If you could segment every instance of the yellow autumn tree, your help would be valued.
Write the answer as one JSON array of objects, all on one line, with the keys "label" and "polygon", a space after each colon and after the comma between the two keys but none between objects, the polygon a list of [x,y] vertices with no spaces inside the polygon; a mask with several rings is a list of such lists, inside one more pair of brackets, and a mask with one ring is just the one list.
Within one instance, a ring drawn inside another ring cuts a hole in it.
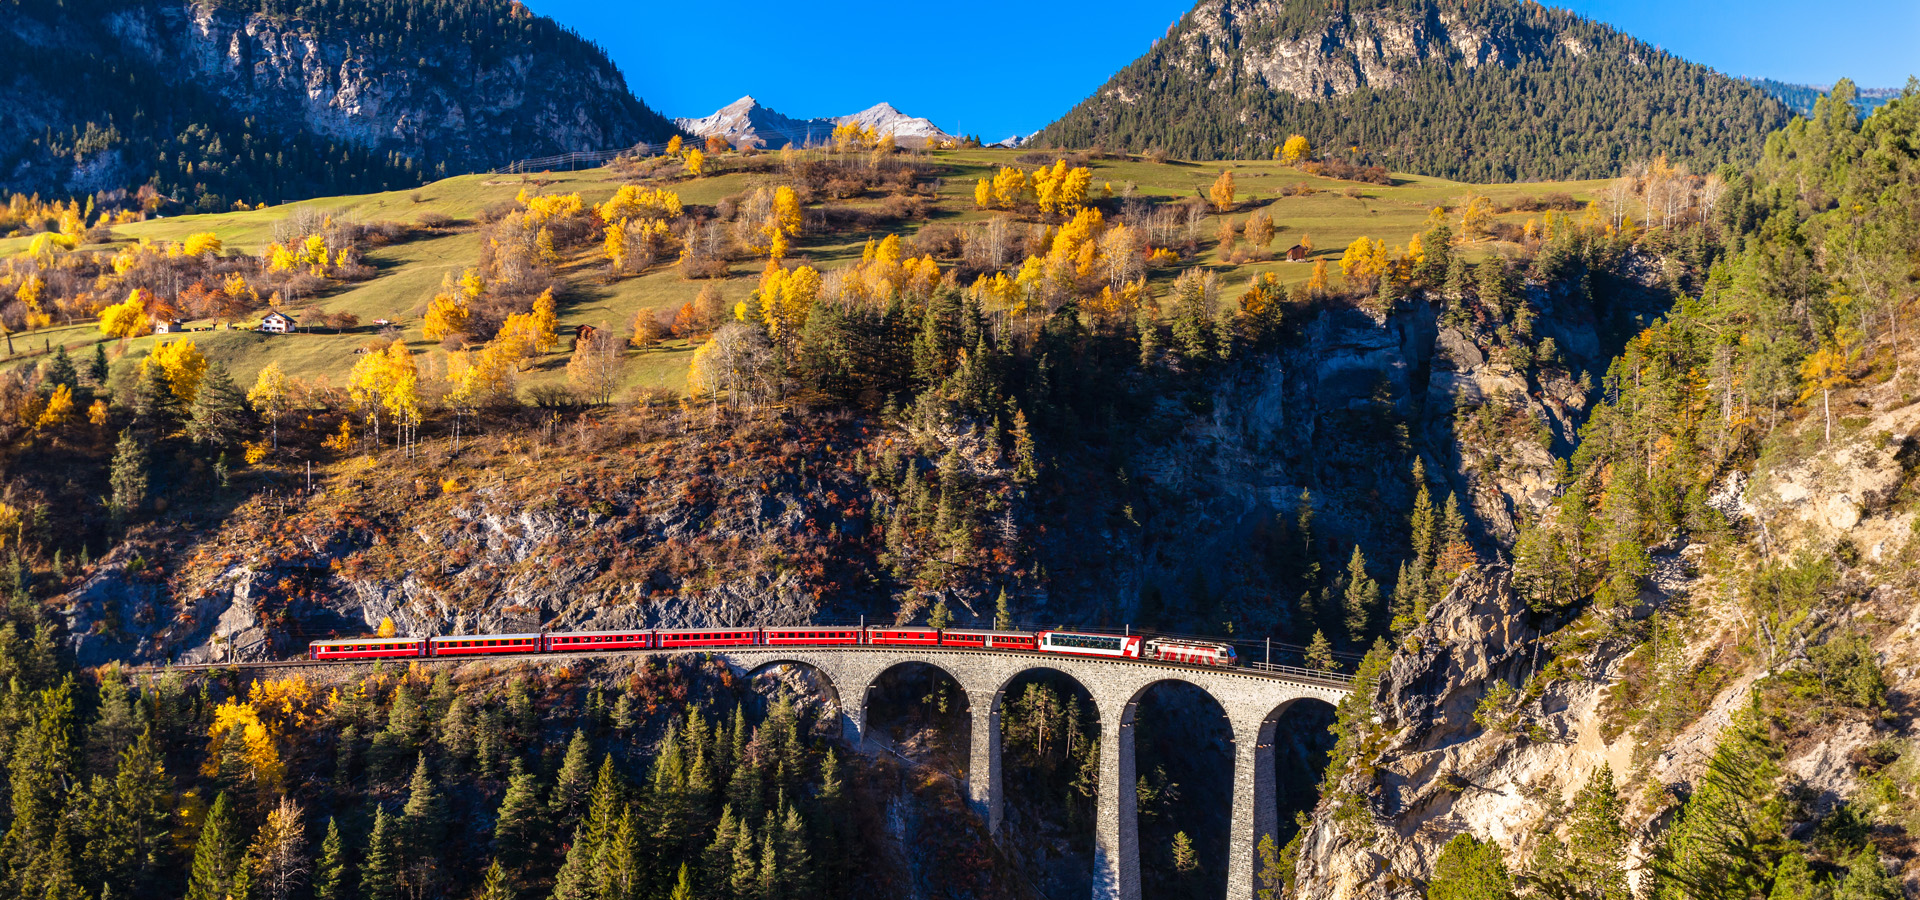
[{"label": "yellow autumn tree", "polygon": [[629,184],[618,189],[614,196],[596,208],[603,222],[611,223],[626,219],[663,219],[670,220],[682,216],[684,208],[682,201],[678,194],[672,191]]},{"label": "yellow autumn tree", "polygon": [[1219,176],[1208,190],[1208,197],[1217,212],[1223,212],[1234,207],[1235,200],[1235,188],[1233,176],[1231,170],[1222,170]]},{"label": "yellow autumn tree", "polygon": [[1312,150],[1311,145],[1308,139],[1301,135],[1296,134],[1289,137],[1284,143],[1279,156],[1281,162],[1286,165],[1297,165],[1311,157]]},{"label": "yellow autumn tree", "polygon": [[531,313],[531,323],[533,327],[533,350],[538,353],[545,353],[553,351],[559,343],[556,308],[552,289],[550,288],[541,293],[534,302]]},{"label": "yellow autumn tree", "polygon": [[197,394],[199,386],[209,364],[204,354],[199,351],[191,339],[184,339],[157,346],[148,357],[142,360],[140,369],[143,374],[150,366],[159,366],[165,373],[171,391],[182,404],[190,405]]},{"label": "yellow autumn tree", "polygon": [[1001,209],[1014,209],[1031,199],[1033,191],[1032,181],[1025,171],[1011,167],[1004,167],[993,177],[992,188],[994,206]]},{"label": "yellow autumn tree", "polygon": [[261,790],[270,792],[278,789],[286,774],[277,743],[277,737],[250,703],[229,699],[216,707],[209,731],[209,747],[203,773],[208,778],[224,777],[249,781]]},{"label": "yellow autumn tree", "polygon": [[288,407],[291,396],[291,384],[278,362],[274,360],[261,369],[254,384],[245,397],[253,408],[266,416],[272,426],[274,443],[277,447],[277,428],[279,420]]},{"label": "yellow autumn tree", "polygon": [[145,291],[136,289],[123,302],[105,307],[101,310],[99,319],[101,332],[114,337],[124,339],[146,334],[150,330]]},{"label": "yellow autumn tree", "polygon": [[456,283],[450,273],[444,276],[441,289],[431,300],[423,325],[425,336],[431,340],[442,340],[448,337],[466,333],[470,320],[470,304],[479,298],[485,289],[485,281],[477,271],[468,268]]},{"label": "yellow autumn tree", "polygon": [[1350,286],[1369,291],[1376,286],[1381,276],[1388,272],[1390,260],[1384,240],[1372,240],[1363,235],[1355,239],[1348,247],[1339,262],[1341,273]]},{"label": "yellow autumn tree", "polygon": [[1482,195],[1469,194],[1463,201],[1461,207],[1461,226],[1463,239],[1472,240],[1483,238],[1489,234],[1493,221],[1493,203],[1491,199]]},{"label": "yellow autumn tree", "polygon": [[47,404],[35,424],[35,428],[39,430],[58,428],[74,420],[76,416],[76,407],[71,389],[66,385],[62,384],[57,386],[48,399]]},{"label": "yellow autumn tree", "polygon": [[696,148],[687,152],[684,162],[684,167],[687,174],[697,177],[703,175],[706,155]]},{"label": "yellow autumn tree", "polygon": [[1852,328],[1843,326],[1818,349],[1802,361],[1801,374],[1805,385],[1798,401],[1804,403],[1818,393],[1821,399],[1825,424],[1823,442],[1831,443],[1832,421],[1830,395],[1834,389],[1847,387],[1853,383],[1852,372],[1858,361],[1857,344],[1861,335]]},{"label": "yellow autumn tree", "polygon": [[218,254],[222,252],[223,244],[218,236],[210,232],[191,234],[184,243],[182,253],[187,256],[195,257],[210,254]]},{"label": "yellow autumn tree", "polygon": [[683,138],[679,135],[674,135],[669,140],[666,147],[666,153],[669,155],[677,155],[681,152],[683,144]]},{"label": "yellow autumn tree", "polygon": [[[393,637],[396,633],[396,627],[391,617],[383,617],[377,628],[376,636],[384,638]],[[675,137],[675,143],[679,139]]]},{"label": "yellow autumn tree", "polygon": [[770,336],[777,340],[794,340],[804,326],[812,306],[817,299],[822,282],[820,274],[810,266],[801,266],[791,270],[783,269],[770,260],[767,269],[763,271],[759,295],[759,305],[764,323]]},{"label": "yellow autumn tree", "polygon": [[1037,204],[1043,213],[1070,214],[1085,205],[1092,178],[1091,171],[1083,167],[1069,168],[1064,160],[1057,160],[1053,166],[1036,171],[1032,177],[1033,193]]},{"label": "yellow autumn tree", "polygon": [[1316,260],[1307,285],[1308,292],[1316,296],[1325,294],[1328,288],[1328,270],[1326,260],[1324,258]]},{"label": "yellow autumn tree", "polygon": [[974,192],[975,203],[978,208],[985,209],[994,208],[994,196],[992,182],[988,179],[983,178],[977,180]]}]

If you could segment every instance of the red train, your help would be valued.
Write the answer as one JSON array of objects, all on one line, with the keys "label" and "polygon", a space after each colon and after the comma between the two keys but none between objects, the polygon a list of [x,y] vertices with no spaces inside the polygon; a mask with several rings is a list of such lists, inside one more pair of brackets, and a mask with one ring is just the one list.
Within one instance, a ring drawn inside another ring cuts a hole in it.
[{"label": "red train", "polygon": [[693,649],[750,646],[912,646],[1017,651],[1140,659],[1214,666],[1234,666],[1238,659],[1230,644],[1054,630],[1034,632],[889,626],[779,626],[700,629],[641,629],[625,631],[557,632],[417,638],[359,638],[315,641],[310,645],[309,658],[316,660],[371,659],[402,657],[510,655],[653,649]]}]

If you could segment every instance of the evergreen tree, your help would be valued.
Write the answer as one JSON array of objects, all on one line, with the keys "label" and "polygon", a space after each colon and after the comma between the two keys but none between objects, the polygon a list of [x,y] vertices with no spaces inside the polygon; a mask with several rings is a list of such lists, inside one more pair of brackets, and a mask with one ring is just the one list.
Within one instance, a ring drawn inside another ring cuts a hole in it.
[{"label": "evergreen tree", "polygon": [[212,447],[228,447],[237,445],[244,438],[249,422],[244,393],[235,385],[225,365],[215,362],[208,368],[191,405],[187,436],[196,443]]},{"label": "evergreen tree", "polygon": [[1773,873],[1773,884],[1767,900],[1830,900],[1832,893],[1831,886],[1823,880],[1817,878],[1810,866],[1805,854],[1797,851],[1790,851],[1783,857]]},{"label": "evergreen tree", "polygon": [[1416,570],[1423,572],[1431,567],[1437,551],[1436,542],[1438,538],[1435,513],[1422,459],[1416,455],[1413,462],[1412,477],[1415,488],[1414,504],[1409,517],[1409,530],[1410,542]]},{"label": "evergreen tree", "polygon": [[676,880],[668,900],[693,900],[694,894],[688,865],[684,861],[680,863]]},{"label": "evergreen tree", "polygon": [[1391,633],[1397,637],[1405,634],[1419,623],[1414,614],[1417,603],[1416,599],[1421,592],[1414,570],[1403,560],[1398,568],[1389,606]]},{"label": "evergreen tree", "polygon": [[1782,777],[1779,745],[1769,734],[1757,705],[1749,705],[1726,727],[1706,770],[1653,862],[1661,897],[1667,900],[1730,900],[1763,894],[1785,848],[1785,805],[1777,788]]},{"label": "evergreen tree", "polygon": [[398,900],[401,894],[399,863],[395,857],[396,830],[392,820],[387,815],[383,807],[376,804],[374,823],[368,839],[368,847],[361,867],[359,900]]},{"label": "evergreen tree", "polygon": [[1625,875],[1626,833],[1621,821],[1625,806],[1618,795],[1610,765],[1603,764],[1576,795],[1569,816],[1565,872],[1572,896],[1581,900],[1626,900],[1629,896]]},{"label": "evergreen tree", "polygon": [[550,803],[550,810],[556,818],[555,824],[562,834],[570,832],[580,820],[592,790],[595,776],[590,757],[590,742],[583,730],[576,729],[567,749],[563,762],[556,779]]},{"label": "evergreen tree", "polygon": [[110,482],[112,492],[110,504],[113,515],[123,521],[131,517],[145,501],[147,495],[149,474],[146,448],[133,436],[131,430],[123,430],[111,465]]},{"label": "evergreen tree", "polygon": [[952,625],[952,614],[946,603],[944,596],[941,596],[929,610],[927,618],[928,627],[938,630],[944,630]]},{"label": "evergreen tree", "polygon": [[539,815],[540,803],[538,786],[534,775],[526,771],[521,760],[515,757],[505,793],[498,811],[493,843],[497,855],[513,865],[526,858],[540,828]]},{"label": "evergreen tree", "polygon": [[79,386],[79,376],[76,368],[64,345],[56,345],[52,353],[42,370],[41,391],[46,394],[52,394],[57,387],[63,386],[76,391]]},{"label": "evergreen tree", "polygon": [[491,863],[485,873],[482,889],[476,900],[516,900],[506,870],[496,858]]},{"label": "evergreen tree", "polygon": [[133,411],[136,422],[144,431],[163,437],[173,431],[183,418],[182,402],[173,390],[170,378],[164,366],[150,362],[141,366],[134,386]]},{"label": "evergreen tree", "polygon": [[999,592],[996,602],[996,608],[994,624],[994,629],[1004,631],[1013,629],[1014,621],[1006,588],[1003,586]]},{"label": "evergreen tree", "polygon": [[336,820],[329,817],[312,883],[313,900],[346,900],[349,896],[347,862],[345,858],[343,841]]},{"label": "evergreen tree", "polygon": [[241,871],[244,861],[243,849],[237,834],[227,794],[223,792],[216,797],[202,824],[190,872],[186,900],[229,900],[234,894],[238,880],[245,877]]},{"label": "evergreen tree", "polygon": [[86,373],[90,381],[97,387],[103,387],[107,384],[110,368],[105,343],[100,341],[94,345],[94,351]]},{"label": "evergreen tree", "polygon": [[1349,560],[1344,595],[1345,625],[1350,638],[1355,644],[1361,643],[1367,634],[1369,622],[1382,601],[1378,583],[1366,572],[1366,561],[1360,547],[1356,545]]},{"label": "evergreen tree", "polygon": [[429,894],[437,876],[440,846],[446,831],[444,803],[428,769],[424,752],[419,757],[409,785],[409,799],[403,808],[400,826],[400,845],[398,854],[405,882],[415,896]]},{"label": "evergreen tree", "polygon": [[1305,654],[1306,668],[1322,672],[1333,672],[1338,670],[1339,664],[1333,655],[1333,650],[1323,631],[1316,630]]},{"label": "evergreen tree", "polygon": [[1877,849],[1870,845],[1861,849],[1849,863],[1847,876],[1837,886],[1833,892],[1833,900],[1899,900],[1904,896],[1899,880],[1891,875],[1882,863]]},{"label": "evergreen tree", "polygon": [[1174,835],[1170,849],[1175,871],[1183,875],[1190,874],[1196,871],[1199,867],[1198,859],[1191,840],[1184,831],[1179,831]]},{"label": "evergreen tree", "polygon": [[1451,839],[1443,848],[1435,864],[1434,873],[1427,886],[1427,900],[1512,900],[1514,893],[1513,880],[1506,867],[1504,853],[1496,843],[1479,841],[1470,835],[1461,834]]},{"label": "evergreen tree", "polygon": [[[14,726],[12,754],[8,767],[12,820],[3,839],[7,874],[18,895],[36,889],[72,863],[66,856],[71,847],[57,847],[63,807],[68,800],[65,785],[70,781],[74,752],[74,681],[70,675],[57,686],[37,691],[23,704],[18,697],[8,697],[6,712],[20,724]],[[11,635],[15,626],[7,624],[0,636]]]}]

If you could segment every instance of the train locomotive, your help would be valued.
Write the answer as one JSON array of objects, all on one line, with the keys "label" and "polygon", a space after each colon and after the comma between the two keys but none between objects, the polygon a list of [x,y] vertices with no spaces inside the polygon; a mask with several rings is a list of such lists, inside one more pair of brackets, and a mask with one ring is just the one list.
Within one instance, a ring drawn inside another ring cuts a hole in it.
[{"label": "train locomotive", "polygon": [[873,625],[861,628],[841,626],[794,626],[533,633],[416,638],[378,637],[313,641],[307,655],[314,661],[401,658],[512,655],[638,650],[702,649],[761,646],[909,646],[1026,652],[1149,660],[1190,665],[1229,667],[1238,664],[1233,646],[1214,642],[1052,630],[1033,632]]}]

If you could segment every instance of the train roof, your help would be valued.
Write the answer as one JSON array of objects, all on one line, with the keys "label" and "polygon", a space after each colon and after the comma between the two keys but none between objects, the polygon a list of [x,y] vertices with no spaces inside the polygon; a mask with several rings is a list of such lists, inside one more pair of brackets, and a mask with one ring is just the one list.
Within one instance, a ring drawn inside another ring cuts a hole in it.
[{"label": "train roof", "polygon": [[1027,637],[1034,636],[1035,632],[1026,632],[1015,630],[971,629],[944,629],[945,632],[963,634],[975,634],[997,636],[1010,636]]},{"label": "train roof", "polygon": [[356,637],[354,638],[342,638],[326,639],[311,641],[310,645],[354,644],[379,642],[392,643],[417,643],[427,639],[418,637]]},{"label": "train roof", "polygon": [[436,636],[429,639],[435,642],[458,640],[472,640],[479,639],[494,640],[517,639],[536,639],[541,637],[541,633],[519,633],[515,634],[454,635],[450,636]]},{"label": "train roof", "polygon": [[640,629],[601,631],[563,631],[547,632],[551,637],[580,637],[611,636],[645,634],[651,634],[653,629],[638,628]]}]

